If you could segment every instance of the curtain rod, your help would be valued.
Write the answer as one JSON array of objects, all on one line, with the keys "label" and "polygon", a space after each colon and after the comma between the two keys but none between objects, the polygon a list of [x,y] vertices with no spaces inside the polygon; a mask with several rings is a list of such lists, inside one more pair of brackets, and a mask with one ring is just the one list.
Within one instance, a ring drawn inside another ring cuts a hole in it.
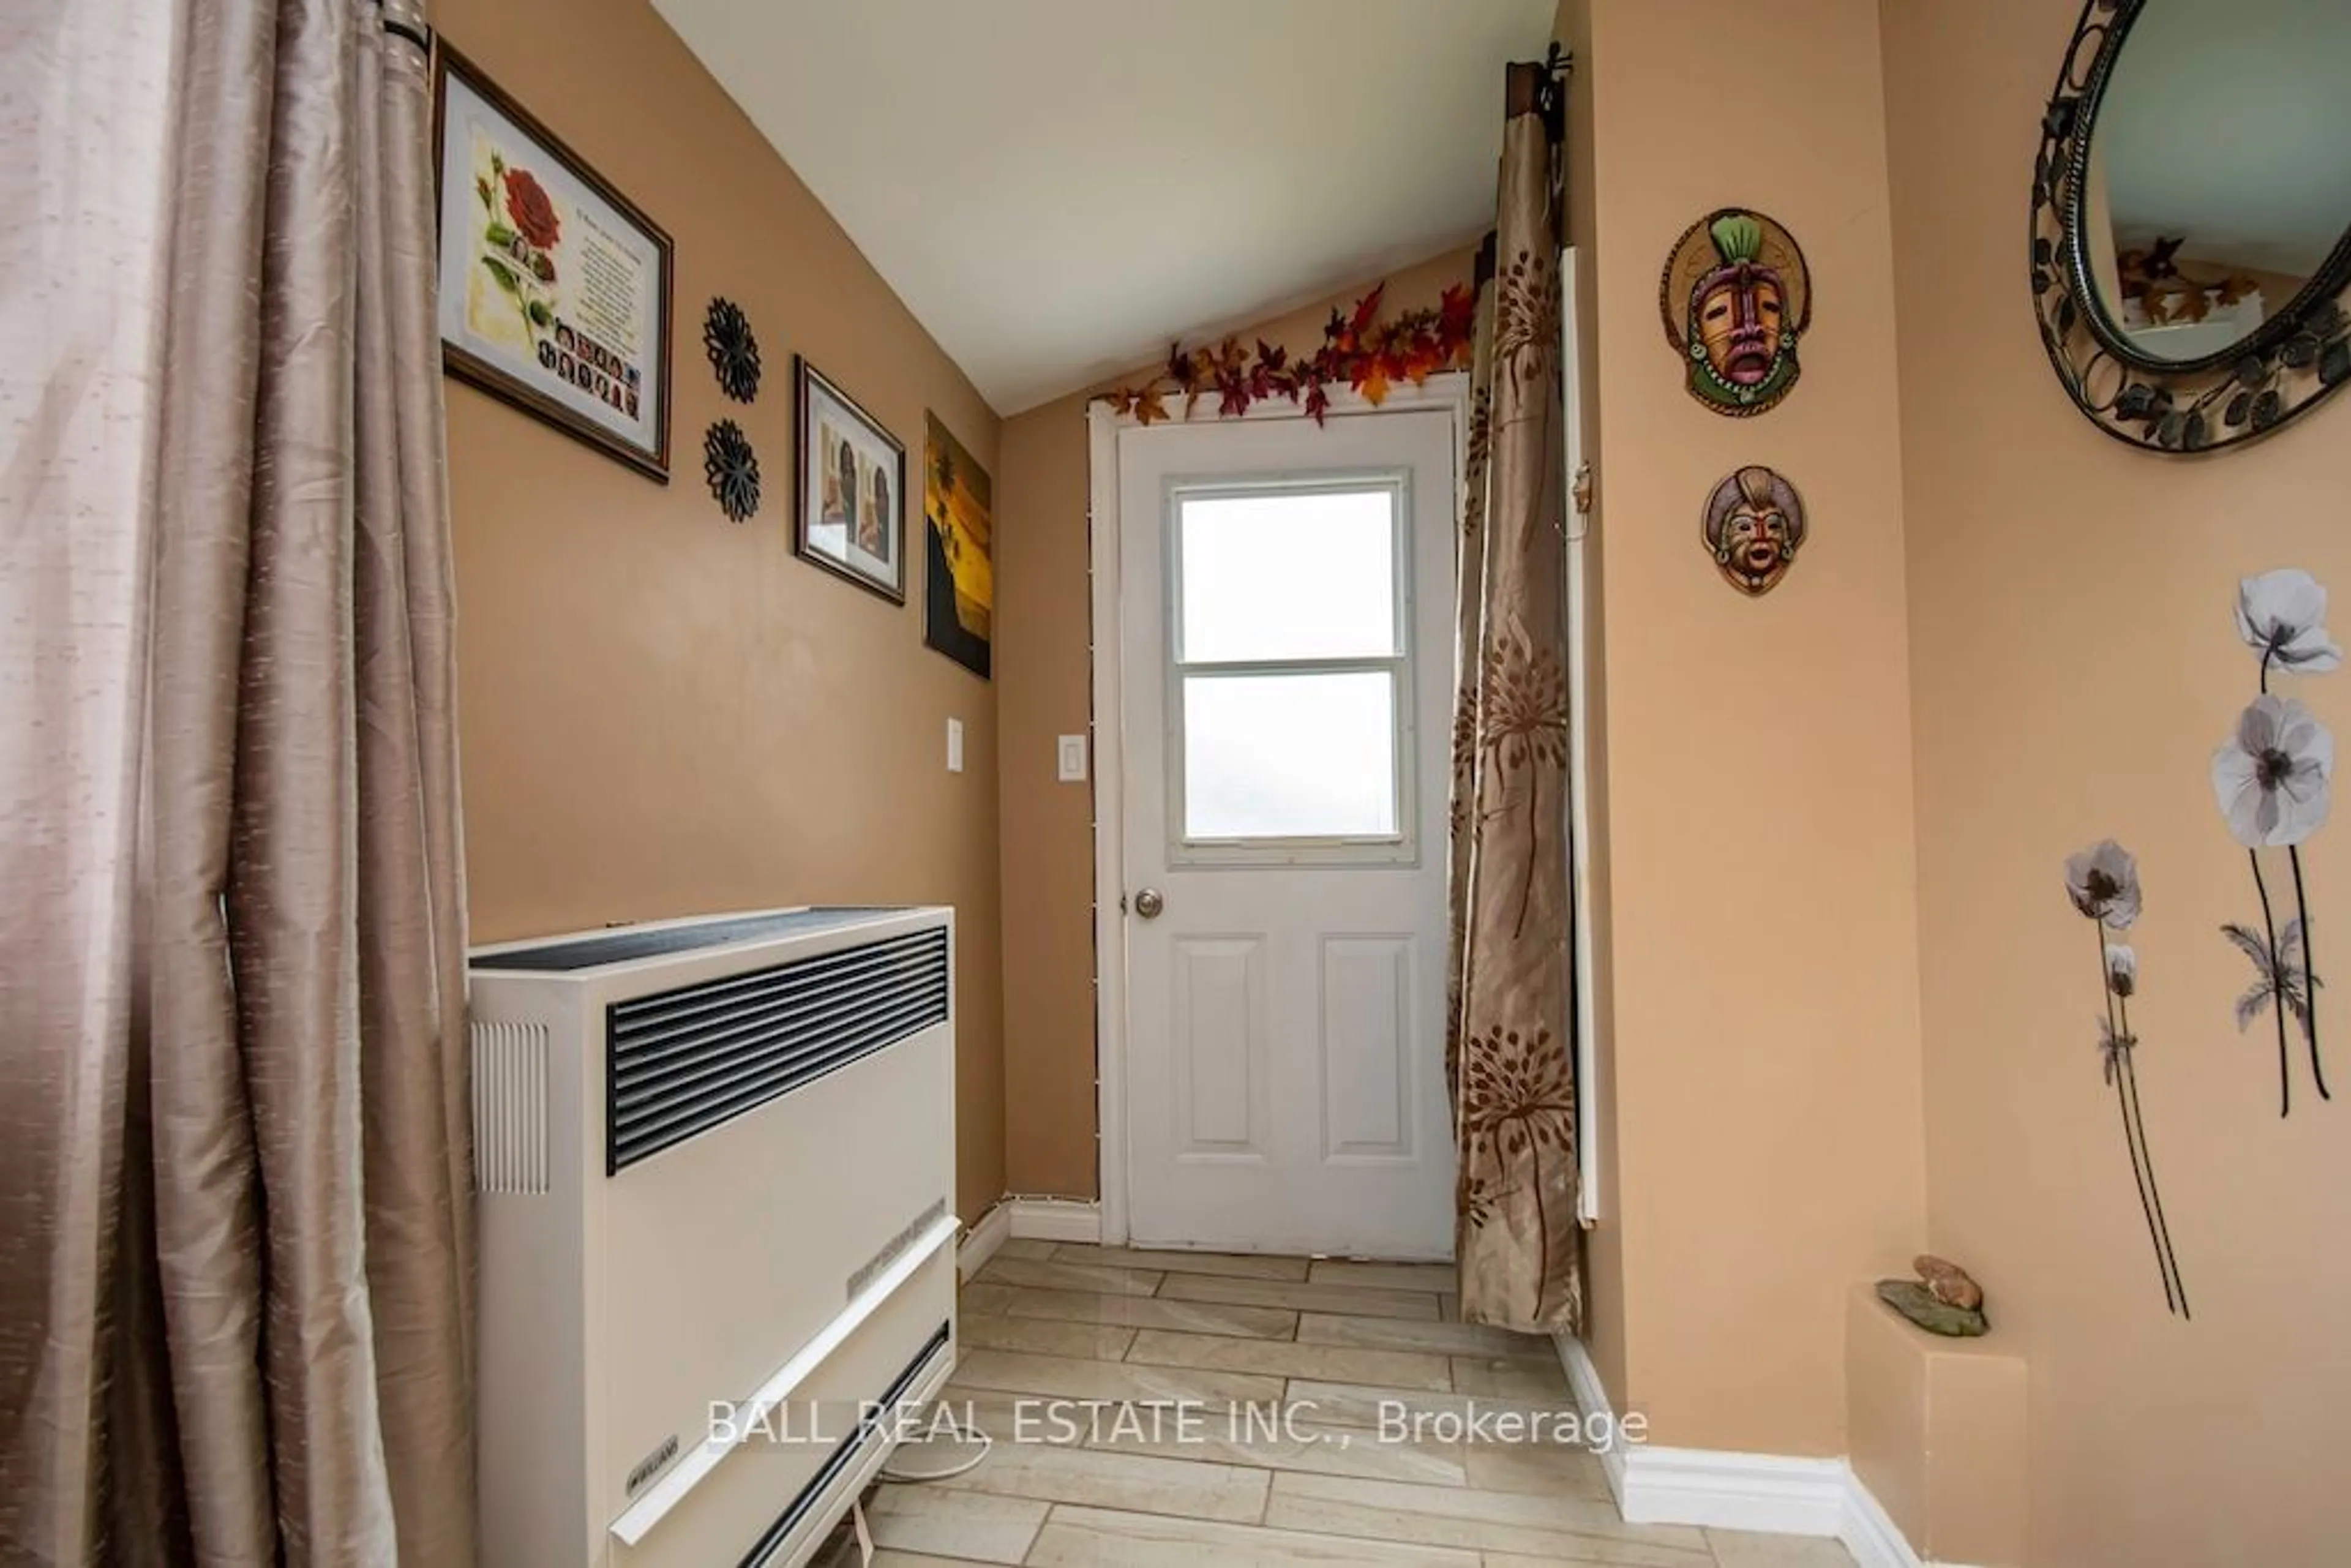
[{"label": "curtain rod", "polygon": [[371,0],[379,14],[380,24],[384,31],[410,42],[429,57],[433,52],[433,37],[431,28],[413,25],[385,14],[384,0]]},{"label": "curtain rod", "polygon": [[1549,46],[1541,68],[1544,76],[1537,89],[1535,108],[1544,123],[1551,141],[1555,144],[1562,141],[1565,134],[1566,79],[1573,70],[1573,55],[1554,39]]}]

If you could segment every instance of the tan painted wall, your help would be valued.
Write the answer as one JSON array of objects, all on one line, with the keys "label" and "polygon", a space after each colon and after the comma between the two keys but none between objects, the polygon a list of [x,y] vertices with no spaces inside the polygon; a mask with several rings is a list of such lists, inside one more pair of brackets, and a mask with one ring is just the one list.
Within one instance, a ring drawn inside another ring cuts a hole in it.
[{"label": "tan painted wall", "polygon": [[1004,544],[998,557],[995,658],[1000,690],[999,823],[1005,919],[1006,1160],[1008,1187],[1014,1192],[1096,1197],[1092,820],[1092,786],[1057,783],[1055,737],[1090,732],[1091,683],[1087,443],[1081,400],[1071,397],[1005,421],[997,495]]},{"label": "tan painted wall", "polygon": [[[2238,1034],[2229,1010],[2250,969],[2214,927],[2259,915],[2245,859],[2215,812],[2208,764],[2254,682],[2230,616],[2239,576],[2289,563],[2311,570],[2341,598],[2351,586],[2351,542],[2337,499],[2351,474],[2351,403],[2326,407],[2253,449],[2192,461],[2155,456],[2110,442],[2071,408],[2040,351],[2022,273],[2027,191],[2042,110],[2078,9],[2073,0],[1886,0],[1884,35],[1895,200],[1917,750],[1931,1240],[1984,1281],[1996,1326],[2029,1363],[2033,1564],[2062,1568],[2342,1562],[2351,1532],[2342,1449],[2350,1390],[2351,1050],[2333,1044],[2336,1103],[2318,1103],[2304,1074],[2293,1119],[2278,1120],[2273,1043]],[[2134,1012],[2144,1113],[2195,1322],[2166,1315],[2112,1098],[2097,1070],[2091,938],[2059,887],[2064,855],[2109,834],[2138,853],[2147,903],[2134,933],[2143,986]],[[2351,962],[2351,864],[2339,822],[2315,838],[2305,859],[2322,976]],[[2304,679],[2297,690],[2340,736],[2351,719],[2351,675]]]},{"label": "tan painted wall", "polygon": [[[908,518],[913,603],[895,608],[792,556],[792,354],[807,353],[920,455],[927,406],[986,464],[998,461],[998,421],[791,172],[643,0],[439,0],[434,18],[451,41],[671,232],[676,246],[673,483],[660,487],[517,411],[453,382],[448,395],[471,911],[477,940],[753,905],[831,901],[948,903],[959,913],[958,1203],[967,1218],[1003,1191],[995,689],[921,644],[921,516]],[[701,354],[701,314],[714,292],[741,303],[759,335],[766,377],[755,406],[726,403]],[[722,413],[744,425],[762,460],[763,509],[748,526],[727,524],[702,483],[701,434]],[[967,772],[945,772],[943,729],[949,715],[967,725]]]},{"label": "tan painted wall", "polygon": [[[1089,730],[1091,702],[1087,392],[1064,398],[1005,421],[997,494],[1003,543],[998,563],[997,669],[1000,686],[1001,796],[1005,962],[1007,1176],[1014,1192],[1091,1197],[1097,1196],[1092,917],[1092,789],[1055,783],[1055,737]],[[1458,250],[1390,276],[1384,305],[1391,312],[1434,305],[1445,286],[1469,278],[1471,254]],[[1318,346],[1332,303],[1353,304],[1360,287],[1241,332],[1301,352]]]},{"label": "tan painted wall", "polygon": [[[1924,1207],[1903,519],[1883,110],[1875,0],[1650,0],[1562,7],[1591,119],[1599,420],[1604,675],[1608,967],[1617,1176],[1594,1270],[1622,1269],[1614,1403],[1647,1411],[1656,1443],[1805,1456],[1844,1452],[1844,1298],[1852,1281],[1899,1270],[1922,1237]],[[1686,225],[1725,202],[1746,201],[1787,224],[1807,253],[1816,296],[1802,382],[1779,408],[1756,419],[1724,419],[1691,400],[1658,318],[1657,271]],[[1698,510],[1713,484],[1748,461],[1778,466],[1805,497],[1813,533],[1791,576],[1767,598],[1751,601],[1722,581],[1698,540]],[[1708,61],[1733,61],[1758,95],[1708,96],[1691,74]]]},{"label": "tan painted wall", "polygon": [[1923,1560],[2013,1568],[2026,1562],[2030,1485],[2027,1427],[2030,1390],[2028,1370],[2004,1333],[1970,1339],[1939,1337],[1915,1326],[1886,1307],[1871,1283],[1856,1282],[1847,1300],[1848,1451],[1853,1469]]}]

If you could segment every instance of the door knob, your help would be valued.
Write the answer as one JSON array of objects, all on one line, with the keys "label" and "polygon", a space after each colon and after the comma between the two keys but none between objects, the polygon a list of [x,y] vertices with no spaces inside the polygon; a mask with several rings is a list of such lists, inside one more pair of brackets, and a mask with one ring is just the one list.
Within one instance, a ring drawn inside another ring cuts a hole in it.
[{"label": "door knob", "polygon": [[1165,906],[1164,896],[1158,889],[1145,887],[1134,894],[1134,906],[1136,914],[1145,920],[1156,918],[1163,911]]}]

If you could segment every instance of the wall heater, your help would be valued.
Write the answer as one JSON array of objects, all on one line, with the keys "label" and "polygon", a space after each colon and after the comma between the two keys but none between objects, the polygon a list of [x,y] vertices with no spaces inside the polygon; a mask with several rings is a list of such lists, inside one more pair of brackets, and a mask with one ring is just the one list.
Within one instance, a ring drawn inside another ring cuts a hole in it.
[{"label": "wall heater", "polygon": [[480,1270],[479,1432],[484,1563],[512,1568],[766,1568],[804,1563],[888,1456],[890,1425],[859,1418],[862,1406],[931,1397],[951,1372],[956,1354],[953,919],[948,909],[796,908],[674,921],[474,950],[470,1017]]}]

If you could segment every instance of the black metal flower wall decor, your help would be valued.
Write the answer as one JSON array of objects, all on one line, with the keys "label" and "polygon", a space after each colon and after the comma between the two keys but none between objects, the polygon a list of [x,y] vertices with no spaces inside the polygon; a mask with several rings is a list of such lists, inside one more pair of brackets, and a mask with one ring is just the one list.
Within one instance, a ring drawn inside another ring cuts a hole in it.
[{"label": "black metal flower wall decor", "polygon": [[761,375],[760,356],[758,340],[742,308],[725,297],[715,297],[707,308],[704,333],[705,345],[722,391],[729,399],[747,404],[756,400]]},{"label": "black metal flower wall decor", "polygon": [[712,494],[729,520],[741,524],[757,513],[760,500],[760,476],[757,455],[741,428],[732,419],[721,419],[707,428],[705,443],[705,472]]},{"label": "black metal flower wall decor", "polygon": [[[2278,233],[2241,234],[2182,172],[2236,131],[2244,88],[2222,69],[2256,68],[2229,47],[2250,37],[2232,7],[2149,5],[2147,0],[2087,0],[2046,108],[2032,179],[2030,281],[2042,341],[2068,397],[2107,435],[2143,448],[2178,454],[2223,450],[2260,438],[2314,406],[2351,379],[2351,211],[2329,211],[2333,189],[2307,173],[2301,148],[2268,147],[2241,172],[2283,196],[2268,221]],[[2283,68],[2299,57],[2341,51],[2340,35],[2319,31],[2324,5],[2259,33],[2256,47]],[[2116,124],[2160,126],[2159,135],[2105,138],[2094,166],[2093,129],[2108,109]],[[2165,60],[2212,61],[2213,78],[2182,83]],[[2161,230],[2115,193],[2129,192],[2143,209],[2150,193],[2168,204]],[[2281,271],[2288,228],[2296,262]]]}]

